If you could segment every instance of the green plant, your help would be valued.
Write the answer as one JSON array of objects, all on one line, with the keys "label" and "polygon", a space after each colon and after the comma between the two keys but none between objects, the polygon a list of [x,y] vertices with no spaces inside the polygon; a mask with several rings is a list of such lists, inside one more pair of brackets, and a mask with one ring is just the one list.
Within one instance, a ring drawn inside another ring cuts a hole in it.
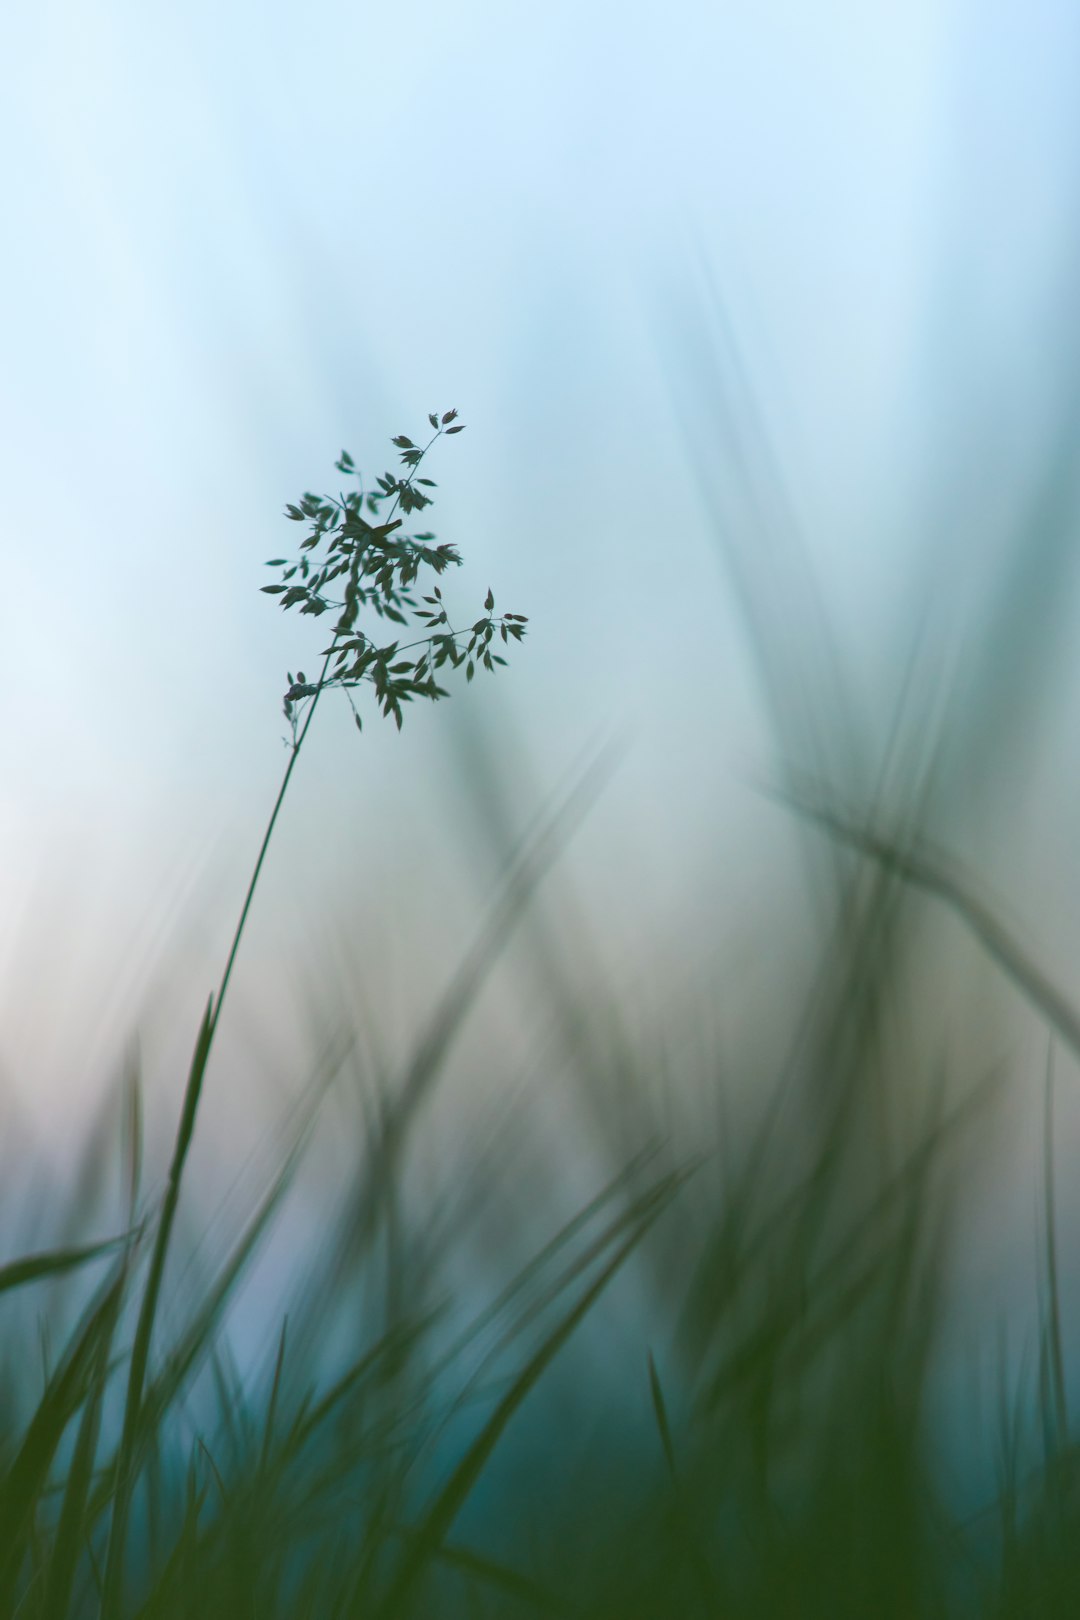
[{"label": "green plant", "polygon": [[[281,582],[262,589],[281,598],[281,607],[317,617],[335,611],[338,616],[315,683],[289,673],[283,708],[291,733],[288,762],[261,843],[217,991],[207,1003],[186,1082],[179,1123],[133,1341],[115,1479],[115,1494],[105,1577],[105,1612],[118,1612],[122,1606],[124,1556],[131,1496],[139,1460],[144,1391],[152,1336],[183,1177],[207,1067],[227,990],[263,865],[290,782],[323,692],[335,686],[346,692],[358,729],[363,724],[351,694],[366,681],[372,685],[383,712],[402,727],[402,705],[418,697],[434,701],[448,695],[434,677],[438,669],[463,666],[470,682],[478,665],[490,671],[506,660],[491,648],[497,632],[503,644],[523,639],[527,619],[518,613],[495,616],[493,592],[488,589],[483,614],[467,631],[453,628],[438,584],[419,606],[413,590],[424,568],[439,576],[463,560],[452,545],[436,545],[432,533],[403,534],[403,519],[432,505],[434,482],[418,472],[437,439],[463,432],[456,409],[428,417],[433,433],[421,448],[403,433],[393,439],[405,471],[380,475],[373,490],[356,489],[335,499],[308,493],[285,509],[290,520],[310,525],[296,560],[273,558],[267,566],[283,569]],[[402,645],[399,639],[380,645],[359,627],[361,612],[403,627],[411,618],[427,627],[423,635]],[[344,476],[357,476],[353,458],[345,450],[335,465]],[[327,594],[339,582],[340,600]]]}]

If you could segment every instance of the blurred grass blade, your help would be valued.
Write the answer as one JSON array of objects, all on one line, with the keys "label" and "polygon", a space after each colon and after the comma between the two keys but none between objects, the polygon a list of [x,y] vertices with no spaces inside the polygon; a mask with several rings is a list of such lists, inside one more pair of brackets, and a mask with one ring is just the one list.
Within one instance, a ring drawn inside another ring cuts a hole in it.
[{"label": "blurred grass blade", "polygon": [[144,1142],[142,1087],[141,1070],[136,1049],[131,1052],[125,1072],[123,1155],[126,1167],[129,1220],[134,1224],[141,1188]]},{"label": "blurred grass blade", "polygon": [[878,835],[832,810],[818,797],[781,789],[773,794],[800,815],[820,825],[833,838],[863,853],[916,886],[944,901],[965,923],[1000,968],[1064,1041],[1074,1055],[1080,1059],[1080,1016],[1069,999],[1035,963],[991,909],[973,893],[968,883],[946,858],[922,843],[909,845]]},{"label": "blurred grass blade", "polygon": [[147,1430],[159,1428],[168,1411],[191,1377],[200,1359],[211,1350],[231,1297],[290,1186],[305,1146],[302,1140],[297,1144],[276,1176],[263,1200],[191,1321],[167,1356],[163,1370],[146,1388],[144,1423]]},{"label": "blurred grass blade", "polygon": [[[501,1563],[456,1544],[443,1544],[436,1555],[437,1561],[458,1571],[497,1593],[505,1594],[526,1607],[545,1613],[565,1616],[574,1615],[576,1610],[542,1584]],[[415,1540],[416,1532],[407,1530],[398,1532],[407,1541]]]},{"label": "blurred grass blade", "polygon": [[341,1406],[365,1379],[380,1377],[385,1362],[398,1360],[406,1356],[419,1344],[441,1312],[436,1309],[414,1324],[398,1323],[357,1358],[347,1370],[314,1405],[298,1414],[281,1448],[282,1460],[289,1460],[299,1453],[312,1439],[320,1428],[338,1413]]},{"label": "blurred grass blade", "polygon": [[[190,1378],[202,1357],[210,1352],[231,1295],[286,1193],[301,1157],[310,1123],[310,1115],[300,1126],[294,1146],[259,1207],[194,1316],[167,1357],[161,1373],[146,1388],[134,1429],[121,1437],[121,1446],[105,1473],[105,1479],[89,1511],[93,1523],[115,1491],[122,1466],[127,1485],[124,1507],[125,1518],[147,1446],[160,1430],[171,1407]],[[123,1570],[122,1561],[116,1562],[111,1580],[106,1568],[106,1599],[119,1611],[123,1602],[119,1587]],[[222,1411],[230,1410],[231,1402],[224,1402]],[[113,1547],[114,1525],[108,1544]]]},{"label": "blurred grass blade", "polygon": [[666,1403],[652,1352],[648,1353],[648,1372],[653,1409],[664,1455],[672,1480],[677,1483],[678,1477],[674,1447],[667,1411]]},{"label": "blurred grass blade", "polygon": [[[669,1175],[649,1189],[618,1215],[578,1253],[571,1256],[537,1296],[526,1303],[482,1357],[459,1391],[440,1425],[433,1431],[436,1435],[468,1401],[489,1367],[518,1338],[564,1296],[571,1286],[594,1265],[626,1228],[627,1224],[650,1219],[658,1201],[667,1201],[671,1189],[689,1179],[695,1167]],[[521,1292],[522,1275],[535,1280],[538,1265],[534,1259],[505,1291],[505,1297],[513,1298]],[[546,1259],[554,1254],[562,1234],[543,1252]]]},{"label": "blurred grass blade", "polygon": [[67,1248],[25,1257],[0,1267],[0,1293],[79,1268],[100,1257],[112,1253],[121,1245],[130,1242],[137,1233],[130,1231],[110,1239],[78,1248]]},{"label": "blurred grass blade", "polygon": [[66,1427],[93,1388],[103,1377],[116,1317],[128,1273],[126,1256],[88,1307],[52,1375],[15,1454],[5,1471],[0,1489],[0,1614],[12,1613],[12,1597],[19,1572],[28,1551],[39,1501]]},{"label": "blurred grass blade", "polygon": [[[513,929],[546,874],[588,812],[609,777],[619,754],[616,745],[609,745],[596,751],[569,787],[518,848],[477,938],[456,970],[410,1060],[376,1139],[372,1142],[356,1198],[343,1219],[339,1242],[311,1291],[314,1298],[323,1290],[339,1288],[370,1242],[391,1191],[411,1127],[436,1082],[450,1048],[500,956]],[[300,1315],[309,1318],[315,1306]]]},{"label": "blurred grass blade", "polygon": [[639,1153],[550,1238],[495,1297],[488,1306],[484,1307],[435,1362],[432,1373],[436,1377],[465,1351],[484,1331],[501,1317],[517,1299],[607,1205],[615,1199],[654,1156],[655,1150],[646,1149]]},{"label": "blurred grass blade", "polygon": [[1054,1079],[1053,1042],[1048,1045],[1045,1087],[1043,1148],[1045,1276],[1046,1301],[1043,1328],[1047,1360],[1049,1364],[1048,1394],[1044,1406],[1044,1433],[1048,1435],[1047,1463],[1056,1462],[1068,1449],[1069,1425],[1066,1389],[1058,1264],[1054,1177],[1053,1114]]},{"label": "blurred grass blade", "polygon": [[477,1482],[498,1441],[530,1392],[665,1208],[681,1183],[682,1177],[671,1176],[655,1189],[653,1207],[642,1217],[629,1219],[631,1231],[599,1274],[530,1357],[453,1470],[422,1521],[412,1549],[405,1555],[382,1603],[374,1610],[380,1620],[391,1620],[402,1613],[409,1596],[431,1559],[437,1556],[452,1525]]},{"label": "blurred grass blade", "polygon": [[116,1460],[113,1506],[105,1570],[104,1618],[110,1620],[122,1610],[125,1553],[135,1454],[141,1421],[143,1396],[151,1342],[172,1230],[179,1201],[181,1179],[192,1135],[215,1026],[215,1006],[212,994],[208,999],[195,1044],[187,1079],[170,1169],[137,1320],[130,1361],[121,1436]]},{"label": "blurred grass blade", "polygon": [[64,1620],[69,1612],[78,1563],[87,1535],[88,1524],[87,1511],[101,1426],[102,1412],[108,1379],[110,1355],[123,1301],[125,1279],[121,1275],[106,1302],[107,1310],[103,1314],[100,1335],[94,1348],[89,1390],[64,1488],[62,1504],[51,1558],[42,1620]]},{"label": "blurred grass blade", "polygon": [[267,1409],[260,1459],[260,1471],[265,1472],[272,1440],[284,1365],[288,1319],[287,1314],[283,1319],[276,1358],[271,1391]]}]

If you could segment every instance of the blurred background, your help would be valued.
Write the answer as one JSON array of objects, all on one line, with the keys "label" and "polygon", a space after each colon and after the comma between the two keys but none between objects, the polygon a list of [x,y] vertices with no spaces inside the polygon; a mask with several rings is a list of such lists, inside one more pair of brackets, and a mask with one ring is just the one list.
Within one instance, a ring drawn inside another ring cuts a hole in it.
[{"label": "blurred background", "polygon": [[[370,478],[396,464],[391,435],[422,436],[427,411],[457,407],[469,431],[437,449],[432,528],[466,557],[447,593],[467,621],[486,591],[531,623],[508,668],[394,730],[372,708],[360,739],[343,700],[320,709],[255,906],[199,1128],[201,1171],[227,1189],[310,1074],[319,1042],[351,1018],[372,1074],[395,1073],[484,921],[515,842],[604,746],[614,747],[529,915],[483,989],[440,1096],[442,1143],[476,1140],[514,1101],[541,1091],[551,1147],[576,1198],[596,1168],[566,1031],[584,1006],[633,1053],[661,1134],[710,1145],[716,1053],[734,1101],[752,1112],[782,1061],[831,918],[836,847],[774,796],[799,774],[854,815],[915,821],[956,858],[1066,992],[1080,999],[1077,709],[1078,121],[1074,74],[1080,19],[1062,0],[857,5],[549,4],[534,12],[479,3],[140,6],[36,1],[3,9],[4,238],[0,367],[5,768],[0,786],[0,1081],[10,1137],[66,1173],[138,1031],[155,1165],[163,1161],[195,1027],[220,966],[282,769],[284,672],[313,664],[326,635],[258,593],[295,535],[281,514],[304,490],[337,493],[342,446]],[[966,1162],[956,1342],[1032,1305],[1047,1028],[944,907],[916,898],[917,938],[902,971],[913,1068],[932,1050],[958,1085],[994,1066],[1008,1077],[995,1122]],[[1055,1137],[1064,1163],[1080,1144],[1075,1064],[1058,1051]],[[1062,1176],[1062,1223],[1080,1214]]]}]

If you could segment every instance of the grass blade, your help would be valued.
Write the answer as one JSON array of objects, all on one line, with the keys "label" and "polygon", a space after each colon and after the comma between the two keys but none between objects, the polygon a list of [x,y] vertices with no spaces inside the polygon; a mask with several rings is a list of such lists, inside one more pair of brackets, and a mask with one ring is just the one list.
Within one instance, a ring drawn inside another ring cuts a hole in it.
[{"label": "grass blade", "polygon": [[683,1178],[676,1176],[667,1178],[654,1191],[652,1208],[633,1222],[632,1229],[605,1266],[525,1364],[457,1465],[425,1515],[412,1547],[401,1562],[382,1603],[375,1610],[380,1620],[390,1620],[403,1613],[407,1600],[431,1559],[437,1556],[452,1525],[464,1505],[501,1436],[535,1385],[670,1201]]}]

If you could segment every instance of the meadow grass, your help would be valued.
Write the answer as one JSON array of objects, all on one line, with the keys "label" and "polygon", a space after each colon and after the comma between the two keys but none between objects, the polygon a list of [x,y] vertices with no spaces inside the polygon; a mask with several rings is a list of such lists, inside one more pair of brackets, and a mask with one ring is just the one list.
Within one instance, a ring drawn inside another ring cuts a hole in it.
[{"label": "meadow grass", "polygon": [[[805,984],[769,1010],[770,1084],[748,1109],[725,1051],[686,1026],[645,1041],[632,1019],[597,1003],[585,961],[535,978],[577,1088],[576,1104],[594,1187],[573,1205],[540,1147],[530,1176],[527,1128],[459,1149],[444,1178],[468,1195],[442,1207],[412,1168],[433,1100],[450,1081],[454,1044],[612,765],[596,758],[515,848],[474,943],[428,1010],[409,1055],[389,1081],[372,1075],[347,1029],[284,1127],[276,1168],[229,1242],[215,1229],[212,1263],[178,1281],[177,1211],[218,1016],[270,836],[272,818],[224,974],[199,1030],[164,1195],[143,1159],[142,1082],[133,1059],[118,1089],[120,1154],[98,1132],[67,1206],[57,1190],[57,1228],[100,1236],[41,1250],[0,1267],[0,1613],[24,1620],[361,1616],[379,1620],[555,1614],[597,1620],[783,1617],[1038,1620],[1080,1613],[1077,1458],[1070,1425],[1053,1168],[1052,1073],[1047,1072],[1041,1272],[1033,1355],[1018,1380],[1003,1354],[989,1411],[997,1462],[976,1510],[958,1509],[932,1403],[966,1155],[1001,1092],[999,1070],[961,1071],[921,1031],[917,974],[928,900],[949,908],[1053,1039],[1076,1052],[1079,1012],[921,822],[934,760],[862,811],[841,805],[828,779],[789,769],[775,787],[815,854],[815,950]],[[317,1144],[326,1097],[351,1084],[372,1102],[344,1194],[319,1209],[319,1236],[279,1304],[271,1351],[260,1368],[239,1366],[230,1327],[241,1292]],[[310,703],[290,756],[283,793],[322,688],[298,677],[287,701]]]},{"label": "meadow grass", "polygon": [[[464,1308],[449,1282],[476,1241],[467,1211],[444,1223],[436,1243],[407,1168],[427,1098],[444,1080],[454,1037],[504,948],[573,812],[561,805],[519,855],[483,936],[416,1044],[292,1298],[283,1300],[273,1353],[260,1373],[237,1368],[227,1327],[234,1300],[303,1164],[325,1084],[295,1111],[278,1174],[169,1326],[149,1364],[137,1435],[122,1580],[111,1595],[105,1582],[124,1405],[154,1217],[141,1188],[138,1074],[129,1071],[120,1097],[128,1117],[118,1199],[128,1218],[102,1241],[29,1255],[0,1269],[6,1306],[39,1290],[56,1347],[33,1377],[10,1375],[4,1407],[0,1611],[16,1615],[252,1615],[1029,1616],[1073,1613],[1077,1597],[1075,1454],[1068,1427],[1048,1115],[1044,1269],[1037,1353],[1023,1388],[1004,1378],[996,1406],[1000,1469],[980,1513],[961,1521],[947,1496],[927,1397],[947,1279],[951,1212],[966,1135],[993,1104],[993,1079],[958,1096],[932,1076],[915,1106],[889,1110],[881,1093],[898,1079],[881,1035],[914,922],[913,849],[882,843],[872,863],[855,862],[768,1107],[715,1150],[682,1153],[677,1121],[657,1117],[650,1054],[586,1005],[557,1010],[590,1074],[593,1161],[613,1160],[605,1184],[568,1219],[532,1203],[518,1223],[534,1252],[493,1242]],[[481,1155],[457,1168],[491,1216],[513,1196]],[[1002,929],[997,954],[1050,1021],[1054,1006]],[[6,1352],[36,1357],[31,1319],[9,1309]],[[68,1229],[100,1230],[99,1207],[66,1210]],[[633,1271],[622,1309],[605,1314],[602,1299]]]}]

